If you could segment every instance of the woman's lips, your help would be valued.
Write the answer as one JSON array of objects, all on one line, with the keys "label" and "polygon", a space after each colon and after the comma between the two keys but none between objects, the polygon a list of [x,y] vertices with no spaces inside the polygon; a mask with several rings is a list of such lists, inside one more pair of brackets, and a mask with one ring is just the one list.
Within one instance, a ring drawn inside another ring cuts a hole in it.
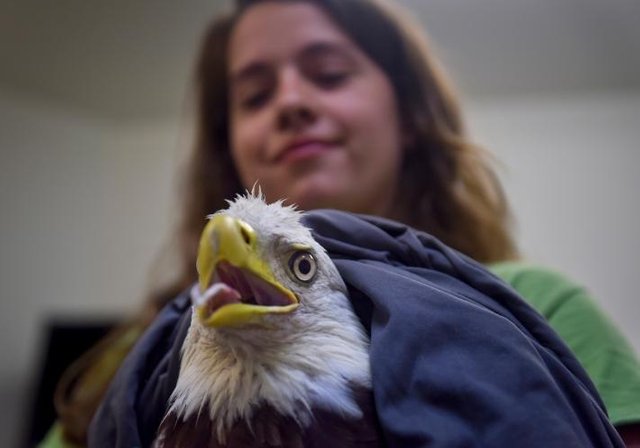
[{"label": "woman's lips", "polygon": [[276,163],[295,163],[313,158],[335,148],[334,144],[328,142],[313,140],[291,144],[282,151],[276,159]]}]

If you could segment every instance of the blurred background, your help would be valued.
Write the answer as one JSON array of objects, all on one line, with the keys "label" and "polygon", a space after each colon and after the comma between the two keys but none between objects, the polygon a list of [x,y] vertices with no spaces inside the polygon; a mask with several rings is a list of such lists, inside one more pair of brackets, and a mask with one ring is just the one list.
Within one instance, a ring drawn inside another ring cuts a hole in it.
[{"label": "blurred background", "polygon": [[[153,279],[149,271],[176,222],[178,174],[192,139],[190,87],[193,60],[204,26],[225,1],[113,0],[109,2],[0,0],[0,360],[0,399],[6,411],[0,424],[0,446],[15,446],[22,436],[41,370],[51,322],[111,319],[135,310]],[[529,259],[555,268],[586,285],[640,353],[640,307],[637,282],[640,277],[640,24],[640,1],[628,0],[402,0],[426,27],[444,64],[460,89],[473,139],[494,153],[500,162],[499,171],[515,211],[520,245]]]}]

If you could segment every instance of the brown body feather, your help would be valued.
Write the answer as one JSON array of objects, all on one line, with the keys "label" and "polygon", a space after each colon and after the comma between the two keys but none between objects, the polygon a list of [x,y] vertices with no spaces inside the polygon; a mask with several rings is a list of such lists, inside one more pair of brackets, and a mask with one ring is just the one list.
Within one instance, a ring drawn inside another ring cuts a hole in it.
[{"label": "brown body feather", "polygon": [[160,426],[154,448],[287,448],[376,448],[384,446],[381,432],[377,420],[372,394],[370,390],[361,387],[353,389],[356,401],[362,412],[362,418],[349,420],[337,414],[320,409],[313,409],[313,418],[309,425],[304,428],[291,418],[280,415],[270,406],[264,405],[256,409],[250,421],[237,421],[225,435],[225,441],[219,441],[215,434],[214,425],[204,411],[200,416],[193,415],[184,420],[179,420],[175,413],[170,412],[165,418]]}]

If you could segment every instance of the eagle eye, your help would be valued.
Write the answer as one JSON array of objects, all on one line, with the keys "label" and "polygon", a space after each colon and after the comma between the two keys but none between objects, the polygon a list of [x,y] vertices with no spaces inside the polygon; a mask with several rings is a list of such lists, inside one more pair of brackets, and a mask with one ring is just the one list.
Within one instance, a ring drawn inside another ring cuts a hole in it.
[{"label": "eagle eye", "polygon": [[313,279],[317,270],[316,260],[310,252],[304,251],[297,251],[289,258],[289,269],[294,278],[302,282],[307,283]]}]

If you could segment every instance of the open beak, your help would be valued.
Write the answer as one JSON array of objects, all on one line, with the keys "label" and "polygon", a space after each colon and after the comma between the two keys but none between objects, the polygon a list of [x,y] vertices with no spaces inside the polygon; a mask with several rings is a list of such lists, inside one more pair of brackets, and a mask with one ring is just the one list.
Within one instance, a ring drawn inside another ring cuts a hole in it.
[{"label": "open beak", "polygon": [[251,324],[259,324],[265,315],[290,313],[298,307],[298,299],[292,291],[282,285],[275,277],[269,265],[259,254],[256,232],[244,221],[222,214],[213,216],[206,226],[201,237],[198,254],[197,265],[199,280],[199,294],[195,299],[196,313],[203,325],[211,327],[239,327]]}]

